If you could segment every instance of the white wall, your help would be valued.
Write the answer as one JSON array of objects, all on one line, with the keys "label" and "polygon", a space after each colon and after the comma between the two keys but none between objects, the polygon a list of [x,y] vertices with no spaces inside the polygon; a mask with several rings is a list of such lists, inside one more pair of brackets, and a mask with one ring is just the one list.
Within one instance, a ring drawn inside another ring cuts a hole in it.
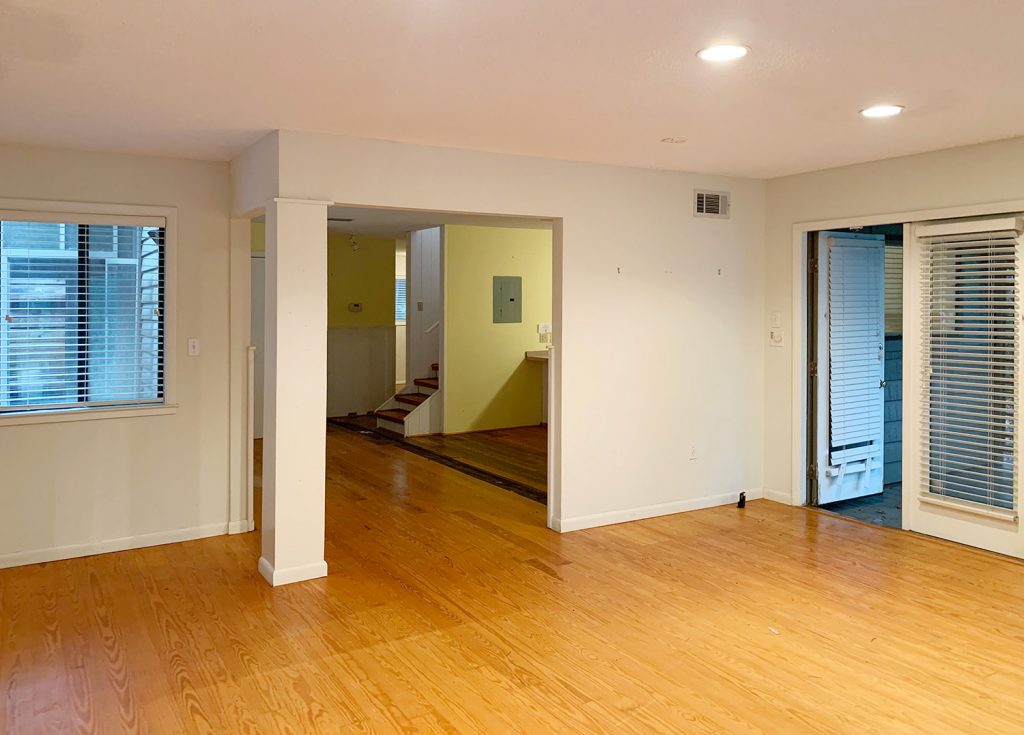
[{"label": "white wall", "polygon": [[253,378],[253,438],[263,438],[264,367],[264,359],[265,345],[264,341],[265,301],[265,259],[263,253],[250,257],[250,284],[251,302],[250,323],[251,343],[255,348]]},{"label": "white wall", "polygon": [[[901,222],[905,213],[973,205],[992,205],[990,211],[1000,211],[999,203],[1018,200],[1010,209],[1019,209],[1024,195],[1024,138],[1009,140],[781,178],[767,182],[768,221],[766,230],[767,282],[765,315],[778,310],[789,337],[792,331],[794,296],[800,284],[794,284],[794,224],[802,222],[849,219],[879,215],[876,223]],[[793,415],[793,364],[791,344],[788,338],[785,348],[767,348],[765,362],[765,487],[789,498],[794,489],[793,426],[801,417]],[[935,211],[936,218],[945,213]],[[762,330],[767,333],[767,321]]]},{"label": "white wall", "polygon": [[443,326],[439,325],[443,317],[442,290],[442,227],[410,232],[407,265],[407,285],[408,301],[406,327],[408,343],[405,373],[409,381],[434,376],[431,366],[439,361]]},{"label": "white wall", "polygon": [[396,328],[392,327],[328,327],[327,335],[327,417],[343,417],[352,413],[366,414],[379,407],[395,393]]},{"label": "white wall", "polygon": [[[0,566],[227,532],[230,521],[240,522],[238,496],[228,494],[242,457],[228,443],[242,429],[241,411],[229,412],[229,377],[234,366],[229,363],[229,168],[227,164],[22,147],[0,146],[0,197],[172,206],[178,208],[177,267],[177,413],[169,415],[0,427]],[[184,347],[189,336],[201,339],[202,355],[188,358]]]},{"label": "white wall", "polygon": [[[235,165],[235,212],[261,207],[268,187],[262,182],[279,174],[277,194],[350,204],[562,218],[555,226],[555,394],[561,393],[561,406],[552,406],[552,441],[561,443],[561,466],[553,468],[562,496],[552,504],[553,526],[566,530],[734,501],[739,492],[760,493],[764,457],[763,372],[764,276],[764,182],[576,163],[281,131]],[[693,187],[732,191],[734,216],[729,220],[692,218]],[[278,146],[278,161],[259,154]]]}]

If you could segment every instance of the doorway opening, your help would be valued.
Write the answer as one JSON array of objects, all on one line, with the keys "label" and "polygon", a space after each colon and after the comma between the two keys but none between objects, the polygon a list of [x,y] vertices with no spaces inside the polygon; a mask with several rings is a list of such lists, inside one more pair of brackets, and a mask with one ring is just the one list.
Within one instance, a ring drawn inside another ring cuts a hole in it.
[{"label": "doorway opening", "polygon": [[904,224],[888,224],[813,232],[808,236],[808,410],[809,504],[849,518],[891,528],[903,528],[902,450],[903,428],[903,268]]},{"label": "doorway opening", "polygon": [[[548,392],[553,313],[553,224],[550,220],[331,205],[328,210],[327,432],[356,432],[377,443],[386,442],[545,504],[548,500]],[[253,335],[259,354],[263,306],[259,256],[259,222],[254,222]],[[254,383],[256,422],[261,417],[260,353]],[[328,456],[328,482],[333,470]]]}]

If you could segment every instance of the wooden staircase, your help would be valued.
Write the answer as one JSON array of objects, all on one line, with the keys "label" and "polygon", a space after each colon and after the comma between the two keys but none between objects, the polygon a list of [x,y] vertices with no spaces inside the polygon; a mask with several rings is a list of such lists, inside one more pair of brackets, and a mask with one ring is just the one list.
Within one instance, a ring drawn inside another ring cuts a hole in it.
[{"label": "wooden staircase", "polygon": [[[431,433],[428,401],[438,395],[439,388],[439,363],[431,363],[432,376],[415,378],[411,387],[395,395],[374,412],[379,430],[404,437],[418,434]],[[420,419],[414,422],[410,417]],[[412,422],[416,426],[409,426]]]}]

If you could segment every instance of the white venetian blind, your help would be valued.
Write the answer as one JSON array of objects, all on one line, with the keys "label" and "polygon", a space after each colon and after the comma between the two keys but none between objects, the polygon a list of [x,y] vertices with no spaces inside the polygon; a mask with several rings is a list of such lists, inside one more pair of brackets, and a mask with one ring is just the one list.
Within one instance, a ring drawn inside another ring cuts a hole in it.
[{"label": "white venetian blind", "polygon": [[829,413],[831,463],[836,466],[853,459],[862,460],[880,456],[882,449],[884,402],[881,387],[884,342],[883,264],[883,249],[881,241],[844,244],[830,247],[828,259]]},{"label": "white venetian blind", "polygon": [[902,334],[903,310],[903,280],[902,276],[903,264],[903,247],[896,245],[886,245],[885,250],[884,282],[885,296],[885,334],[896,335]]},{"label": "white venetian blind", "polygon": [[150,218],[136,222],[99,217],[86,223],[61,221],[54,214],[39,221],[0,219],[0,413],[153,403],[163,399],[164,329],[164,223]]},{"label": "white venetian blind", "polygon": [[1017,510],[1017,440],[1018,328],[1020,312],[1018,264],[1021,221],[1013,217],[995,220],[933,224],[917,228],[922,252],[922,342],[924,402],[923,427],[923,496],[995,512]]}]

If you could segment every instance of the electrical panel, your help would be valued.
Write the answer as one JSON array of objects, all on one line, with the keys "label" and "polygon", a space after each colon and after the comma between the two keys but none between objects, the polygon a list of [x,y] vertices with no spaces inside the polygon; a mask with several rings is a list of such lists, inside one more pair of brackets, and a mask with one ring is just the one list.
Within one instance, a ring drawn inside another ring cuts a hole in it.
[{"label": "electrical panel", "polygon": [[493,323],[522,323],[522,277],[516,276],[493,276]]}]

